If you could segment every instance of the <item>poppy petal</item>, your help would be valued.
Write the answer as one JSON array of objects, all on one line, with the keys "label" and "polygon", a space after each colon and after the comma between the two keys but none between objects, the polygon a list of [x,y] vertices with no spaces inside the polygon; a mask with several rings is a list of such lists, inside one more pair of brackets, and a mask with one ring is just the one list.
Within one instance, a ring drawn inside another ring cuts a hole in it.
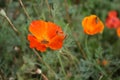
[{"label": "poppy petal", "polygon": [[90,17],[85,17],[82,22],[82,26],[86,26],[86,23],[89,23],[87,22],[89,18]]},{"label": "poppy petal", "polygon": [[120,26],[120,21],[118,17],[108,17],[106,20],[106,26],[109,28],[116,28]]},{"label": "poppy petal", "polygon": [[45,22],[41,20],[34,20],[36,21],[32,21],[30,25],[29,30],[38,40],[41,40],[44,36],[46,32],[46,28],[47,28],[46,22]]},{"label": "poppy petal", "polygon": [[56,35],[51,41],[49,45],[50,48],[54,50],[60,49],[62,47],[63,41],[65,37],[64,35]]},{"label": "poppy petal", "polygon": [[62,29],[58,26],[55,24],[51,22],[46,23],[48,24],[48,27],[47,34],[49,38],[50,39],[51,39],[55,36],[56,36],[58,31],[62,32]]},{"label": "poppy petal", "polygon": [[120,36],[120,27],[118,28],[117,29],[117,34],[119,38]]},{"label": "poppy petal", "polygon": [[29,42],[30,40],[30,48],[35,48],[40,51],[43,52],[46,50],[46,46],[42,44],[39,42],[38,41],[34,36],[29,34],[28,37]]},{"label": "poppy petal", "polygon": [[108,14],[108,17],[117,17],[117,12],[113,10],[114,11],[110,11]]}]

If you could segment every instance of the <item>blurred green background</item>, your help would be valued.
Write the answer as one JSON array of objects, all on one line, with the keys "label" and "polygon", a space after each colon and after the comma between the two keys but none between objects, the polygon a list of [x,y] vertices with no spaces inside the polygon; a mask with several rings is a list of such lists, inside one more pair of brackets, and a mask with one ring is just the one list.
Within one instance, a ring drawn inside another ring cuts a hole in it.
[{"label": "blurred green background", "polygon": [[[5,16],[0,15],[0,80],[47,80],[42,74],[35,73],[37,69],[41,69],[43,74],[48,78],[48,80],[120,80],[120,40],[117,36],[116,31],[115,29],[109,29],[105,26],[105,28],[102,34],[92,36],[88,36],[87,41],[87,45],[85,44],[87,35],[85,34],[84,34],[81,22],[84,17],[93,14],[95,14],[103,21],[104,25],[105,25],[105,22],[108,12],[112,10],[116,10],[118,13],[119,18],[120,10],[120,0],[22,0],[24,7],[20,4],[21,0],[0,0],[0,10],[4,10],[6,13],[6,15],[19,32],[20,33],[19,35],[15,33]],[[62,49],[61,49],[57,51],[53,51],[48,49],[46,52],[42,53],[38,51],[33,50],[29,48],[29,43],[27,39],[27,35],[29,34],[28,28],[31,21],[34,20],[40,20],[38,19],[53,22],[62,27],[63,30],[67,36],[64,42]],[[102,65],[102,64],[103,59],[107,61],[107,65]],[[41,57],[41,59],[35,54],[38,53]],[[26,14],[27,11],[28,17]],[[89,49],[89,51],[86,50]],[[25,7],[25,12],[24,10]]]}]

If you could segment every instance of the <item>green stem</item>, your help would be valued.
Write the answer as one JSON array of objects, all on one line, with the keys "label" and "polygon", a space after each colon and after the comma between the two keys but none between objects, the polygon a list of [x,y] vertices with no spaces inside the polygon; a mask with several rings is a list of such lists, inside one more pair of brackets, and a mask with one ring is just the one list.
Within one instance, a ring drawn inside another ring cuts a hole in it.
[{"label": "green stem", "polygon": [[9,23],[11,26],[11,27],[15,32],[15,33],[19,35],[20,33],[19,32],[12,22],[9,18],[6,13],[2,8],[0,11],[0,16],[1,14],[4,18],[5,16],[5,18]]},{"label": "green stem", "polygon": [[51,71],[52,71],[52,73],[56,76],[57,76],[53,69],[46,63],[44,62],[38,52],[34,49],[32,49],[35,54],[42,63]]},{"label": "green stem", "polygon": [[86,55],[89,60],[90,58],[90,52],[88,46],[88,41],[87,43],[88,39],[87,41],[88,37],[88,34],[85,39],[85,45]]},{"label": "green stem", "polygon": [[30,21],[32,20],[27,11],[22,1],[23,0],[19,0],[19,2],[23,9],[27,17]]},{"label": "green stem", "polygon": [[62,70],[64,75],[66,76],[65,70],[61,59],[60,54],[61,53],[57,53],[57,56],[59,60]]}]

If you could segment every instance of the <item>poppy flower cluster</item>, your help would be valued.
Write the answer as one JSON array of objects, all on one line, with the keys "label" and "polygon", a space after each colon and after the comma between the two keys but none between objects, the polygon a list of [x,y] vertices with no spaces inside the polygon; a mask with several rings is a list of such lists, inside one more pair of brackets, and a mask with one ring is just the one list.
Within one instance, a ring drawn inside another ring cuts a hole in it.
[{"label": "poppy flower cluster", "polygon": [[85,17],[82,21],[82,25],[85,33],[89,35],[94,35],[95,34],[102,33],[104,28],[104,24],[102,22],[96,15],[92,15]]},{"label": "poppy flower cluster", "polygon": [[57,25],[51,22],[46,22],[42,20],[34,20],[36,21],[32,21],[29,27],[29,31],[33,34],[29,34],[28,37],[29,42],[30,40],[30,48],[35,48],[40,51],[42,52],[46,51],[46,48],[51,48],[53,50],[57,50],[61,48],[63,44],[63,41],[65,37],[65,35],[61,28]]},{"label": "poppy flower cluster", "polygon": [[113,28],[118,30],[116,30],[118,37],[120,37],[120,19],[119,19],[117,11],[113,11],[115,10],[111,11],[108,13],[107,19],[106,17],[106,22],[105,22],[107,27],[111,29]]}]

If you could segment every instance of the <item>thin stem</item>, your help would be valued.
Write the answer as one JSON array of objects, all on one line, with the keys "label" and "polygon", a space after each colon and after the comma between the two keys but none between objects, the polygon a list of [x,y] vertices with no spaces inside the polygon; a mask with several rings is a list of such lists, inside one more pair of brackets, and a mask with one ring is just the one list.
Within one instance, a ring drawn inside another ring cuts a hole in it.
[{"label": "thin stem", "polygon": [[15,34],[19,34],[18,30],[16,28],[9,18],[6,16],[4,16],[11,26],[11,28],[17,33]]},{"label": "thin stem", "polygon": [[34,49],[32,49],[35,54],[38,58],[47,68],[53,72],[56,77],[56,74],[52,68],[46,63],[44,62],[38,52]]},{"label": "thin stem", "polygon": [[64,56],[66,56],[70,57],[70,58],[75,60],[77,64],[79,64],[79,60],[75,57],[77,56],[72,55],[72,53],[68,50],[70,49],[65,48],[66,50],[65,54],[64,52],[60,53]]},{"label": "thin stem", "polygon": [[101,80],[103,77],[103,75],[101,75],[98,80]]},{"label": "thin stem", "polygon": [[47,6],[49,11],[49,15],[51,19],[52,18],[51,14],[51,10],[48,0],[45,0]]},{"label": "thin stem", "polygon": [[42,60],[42,59],[38,52],[34,49],[32,49],[35,54],[39,59],[41,62]]},{"label": "thin stem", "polygon": [[37,9],[36,10],[35,5],[32,5],[33,9],[34,10],[36,14],[39,18],[40,19],[39,13]]},{"label": "thin stem", "polygon": [[63,64],[59,53],[57,53],[57,56],[59,60],[62,70],[64,75],[66,76],[65,70]]},{"label": "thin stem", "polygon": [[50,5],[49,6],[48,0],[45,0],[46,4],[48,8],[50,14],[51,10]]},{"label": "thin stem", "polygon": [[73,36],[79,49],[80,49],[82,55],[85,60],[86,58],[85,52],[84,52],[80,43],[80,42],[77,41],[77,37],[74,33]]},{"label": "thin stem", "polygon": [[86,55],[89,60],[90,58],[90,52],[88,46],[88,41],[87,43],[88,39],[88,35],[86,35],[85,41],[85,45]]},{"label": "thin stem", "polygon": [[2,70],[0,68],[0,79],[5,80],[7,79],[5,77]]},{"label": "thin stem", "polygon": [[68,10],[68,5],[67,0],[64,0],[66,13],[67,22],[70,23],[71,23],[71,22]]},{"label": "thin stem", "polygon": [[68,50],[70,49],[64,48],[67,50],[64,52],[59,53],[64,57],[67,57],[70,62],[71,60],[71,62],[75,60],[74,67],[75,65],[76,69],[78,68],[80,61],[75,57],[77,56],[72,55],[72,53]]},{"label": "thin stem", "polygon": [[29,15],[22,1],[23,0],[19,0],[19,2],[23,9],[26,15],[30,21],[32,20]]},{"label": "thin stem", "polygon": [[48,80],[48,79],[42,72],[41,76],[42,74],[43,80]]},{"label": "thin stem", "polygon": [[9,23],[10,24],[12,29],[14,30],[16,34],[19,34],[18,30],[16,28],[12,22],[7,16],[6,12],[2,9],[0,11],[0,15],[1,15],[6,18],[6,19]]},{"label": "thin stem", "polygon": [[12,22],[6,14],[6,13],[2,8],[0,11],[0,16],[1,14],[4,18],[5,16],[5,18],[9,23],[11,26],[11,27],[15,32],[15,33],[19,35],[19,32],[18,31]]}]

